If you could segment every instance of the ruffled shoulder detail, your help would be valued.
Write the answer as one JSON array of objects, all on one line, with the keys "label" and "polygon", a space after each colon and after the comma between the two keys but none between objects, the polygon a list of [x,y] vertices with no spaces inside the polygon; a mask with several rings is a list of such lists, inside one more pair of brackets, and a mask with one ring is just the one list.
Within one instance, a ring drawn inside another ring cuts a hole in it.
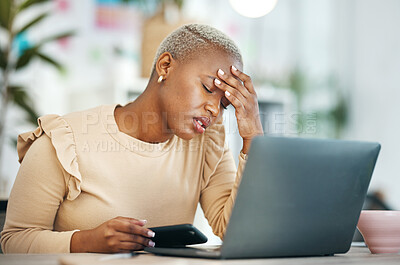
[{"label": "ruffled shoulder detail", "polygon": [[204,178],[207,179],[215,172],[217,167],[223,156],[225,148],[225,130],[224,126],[221,121],[221,123],[217,123],[211,126],[205,131],[204,140],[205,155],[204,162],[205,160],[204,171]]},{"label": "ruffled shoulder detail", "polygon": [[17,149],[20,163],[21,163],[26,153],[34,141],[43,134],[46,134],[51,140],[52,145],[55,149],[57,157],[62,166],[71,176],[67,182],[68,193],[66,198],[69,200],[74,200],[80,194],[81,190],[80,186],[82,182],[82,178],[79,169],[77,160],[76,147],[73,132],[69,124],[64,119],[57,115],[47,115],[38,118],[38,128],[32,131],[21,134],[18,137]]}]

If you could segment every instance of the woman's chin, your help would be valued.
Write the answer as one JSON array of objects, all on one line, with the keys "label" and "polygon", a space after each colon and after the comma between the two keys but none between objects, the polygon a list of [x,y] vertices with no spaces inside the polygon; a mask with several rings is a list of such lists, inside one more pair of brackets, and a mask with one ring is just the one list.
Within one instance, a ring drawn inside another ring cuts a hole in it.
[{"label": "woman's chin", "polygon": [[198,135],[200,134],[196,134],[193,130],[181,130],[183,131],[179,131],[175,132],[175,135],[180,138],[184,140],[190,140],[192,139]]}]

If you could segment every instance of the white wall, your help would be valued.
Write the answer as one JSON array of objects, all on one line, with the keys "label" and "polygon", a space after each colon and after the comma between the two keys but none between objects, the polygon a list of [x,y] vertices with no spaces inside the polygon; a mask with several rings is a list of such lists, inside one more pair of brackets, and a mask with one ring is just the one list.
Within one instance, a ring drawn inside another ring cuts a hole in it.
[{"label": "white wall", "polygon": [[351,120],[348,127],[347,138],[381,142],[382,147],[373,178],[370,189],[383,191],[390,205],[398,210],[400,209],[400,91],[400,1],[396,0],[353,0],[347,6],[351,18],[348,25],[353,35],[348,44],[353,53],[348,58],[347,62],[350,66],[349,84],[353,85],[351,92]]}]

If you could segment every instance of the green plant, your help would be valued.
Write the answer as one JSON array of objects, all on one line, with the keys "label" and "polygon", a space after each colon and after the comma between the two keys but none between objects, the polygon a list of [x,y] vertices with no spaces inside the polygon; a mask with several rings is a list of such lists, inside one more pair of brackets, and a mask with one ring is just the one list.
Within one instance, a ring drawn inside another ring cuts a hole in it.
[{"label": "green plant", "polygon": [[[32,101],[26,88],[19,84],[10,81],[11,76],[20,70],[28,66],[36,58],[41,60],[55,67],[62,71],[62,65],[52,58],[41,51],[42,47],[46,44],[53,41],[73,35],[73,32],[65,32],[55,35],[47,37],[32,46],[19,51],[15,44],[17,37],[41,22],[50,15],[49,12],[44,12],[33,19],[20,28],[16,28],[15,23],[17,18],[32,7],[50,1],[48,0],[0,0],[0,31],[5,37],[2,41],[0,47],[0,70],[1,74],[0,79],[1,96],[0,115],[0,162],[1,160],[3,147],[5,136],[5,130],[7,110],[10,104],[14,104],[22,109],[27,115],[27,120],[36,124],[37,112],[33,106]],[[2,42],[5,38],[5,43]]]}]

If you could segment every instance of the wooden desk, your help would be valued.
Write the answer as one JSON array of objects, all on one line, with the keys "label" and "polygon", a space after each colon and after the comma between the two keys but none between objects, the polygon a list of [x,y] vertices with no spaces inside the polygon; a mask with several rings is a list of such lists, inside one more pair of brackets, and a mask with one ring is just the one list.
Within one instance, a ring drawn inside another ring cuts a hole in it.
[{"label": "wooden desk", "polygon": [[156,256],[152,254],[141,254],[128,259],[116,259],[99,261],[99,259],[109,256],[104,254],[16,254],[0,255],[0,265],[53,265],[59,264],[66,265],[123,264],[156,264],[181,265],[204,264],[212,265],[227,264],[248,264],[252,265],[267,264],[277,264],[281,265],[292,264],[300,265],[305,264],[372,264],[380,265],[385,264],[400,264],[400,254],[384,254],[372,255],[366,247],[352,247],[348,253],[344,254],[339,254],[332,257],[316,257],[294,258],[283,258],[232,260],[214,260],[170,257]]}]

